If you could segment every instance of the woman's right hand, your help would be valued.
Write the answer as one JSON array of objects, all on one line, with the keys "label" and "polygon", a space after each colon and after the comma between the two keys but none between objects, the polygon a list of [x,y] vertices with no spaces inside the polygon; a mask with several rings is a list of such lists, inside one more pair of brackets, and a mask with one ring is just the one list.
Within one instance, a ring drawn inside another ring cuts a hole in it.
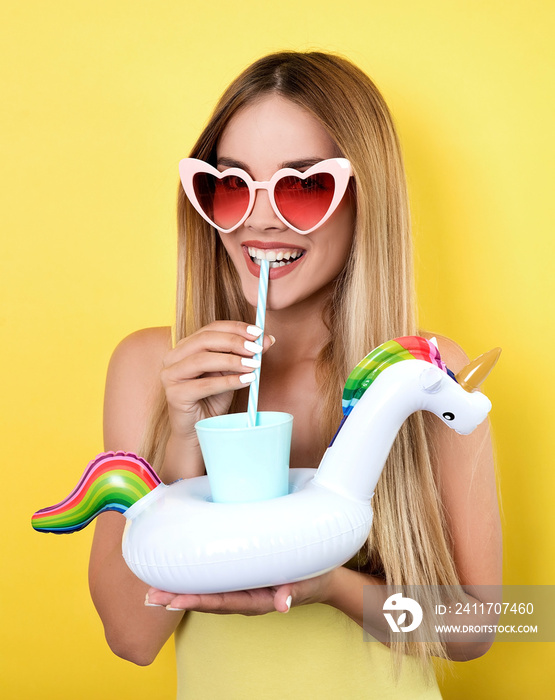
[{"label": "woman's right hand", "polygon": [[[201,419],[226,413],[230,407],[234,391],[248,386],[254,378],[253,371],[260,363],[253,357],[260,351],[259,338],[262,331],[255,326],[240,321],[214,321],[181,341],[164,357],[161,378],[168,406],[172,438],[182,443],[198,445],[194,425]],[[263,347],[265,352],[275,341],[272,336],[264,335]]]}]

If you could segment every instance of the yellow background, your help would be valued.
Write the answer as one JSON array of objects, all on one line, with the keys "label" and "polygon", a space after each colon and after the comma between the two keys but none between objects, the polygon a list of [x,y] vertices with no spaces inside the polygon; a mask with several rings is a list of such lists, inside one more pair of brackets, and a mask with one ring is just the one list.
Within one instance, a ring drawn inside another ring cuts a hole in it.
[{"label": "yellow background", "polygon": [[[101,418],[104,375],[110,353],[121,337],[140,327],[172,323],[174,276],[174,208],[178,160],[186,155],[222,89],[244,66],[264,53],[283,48],[333,50],[350,57],[377,80],[396,117],[405,153],[412,198],[418,256],[417,269],[423,327],[454,337],[472,356],[499,344],[505,349],[499,365],[485,387],[494,404],[492,420],[496,436],[504,513],[506,584],[555,584],[553,548],[553,435],[554,167],[554,4],[548,1],[343,0],[210,2],[119,0],[26,0],[4,4],[0,14],[1,292],[2,487],[1,506],[1,695],[7,698],[171,698],[175,694],[171,644],[151,668],[139,669],[110,655],[87,591],[86,568],[92,529],[66,538],[34,534],[28,522],[33,511],[65,498],[88,461],[102,448]],[[443,683],[445,698],[548,698],[553,688],[552,644],[498,644],[482,659],[457,666]]]}]

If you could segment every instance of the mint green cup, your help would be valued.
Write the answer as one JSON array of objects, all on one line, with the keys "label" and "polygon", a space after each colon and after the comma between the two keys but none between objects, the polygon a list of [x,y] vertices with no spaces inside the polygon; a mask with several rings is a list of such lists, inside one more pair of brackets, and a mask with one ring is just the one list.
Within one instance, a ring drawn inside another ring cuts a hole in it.
[{"label": "mint green cup", "polygon": [[195,425],[214,502],[235,503],[261,501],[283,496],[288,493],[290,451],[293,416],[283,412],[259,412],[256,427],[247,427],[247,413],[229,414],[200,420]]}]

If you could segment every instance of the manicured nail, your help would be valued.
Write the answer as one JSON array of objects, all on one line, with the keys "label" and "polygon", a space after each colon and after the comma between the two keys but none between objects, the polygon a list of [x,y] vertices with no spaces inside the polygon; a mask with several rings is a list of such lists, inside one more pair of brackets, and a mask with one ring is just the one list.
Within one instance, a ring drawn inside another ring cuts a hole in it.
[{"label": "manicured nail", "polygon": [[256,338],[258,338],[263,332],[263,330],[259,327],[251,325],[247,327],[247,333],[252,336]]},{"label": "manicured nail", "polygon": [[171,605],[167,605],[166,607],[165,605],[167,611],[176,611],[183,612],[183,609],[179,608],[175,608],[170,606]]},{"label": "manicured nail", "polygon": [[239,378],[241,383],[246,384],[253,382],[256,376],[254,372],[251,372],[251,373],[239,375],[241,376]]},{"label": "manicured nail", "polygon": [[292,597],[293,596],[289,595],[286,600],[287,612],[290,610],[292,602]]},{"label": "manicured nail", "polygon": [[246,340],[244,344],[245,349],[255,354],[261,353],[263,349],[263,347],[257,343],[250,341]]},{"label": "manicured nail", "polygon": [[273,335],[269,334],[268,337],[270,338],[272,346],[276,341],[276,339]]},{"label": "manicured nail", "polygon": [[261,367],[261,361],[253,358],[244,358],[244,356],[241,360],[241,364],[247,367],[256,369],[257,368]]},{"label": "manicured nail", "polygon": [[145,597],[144,605],[148,607],[165,607],[162,605],[149,602],[149,597],[148,592]]}]

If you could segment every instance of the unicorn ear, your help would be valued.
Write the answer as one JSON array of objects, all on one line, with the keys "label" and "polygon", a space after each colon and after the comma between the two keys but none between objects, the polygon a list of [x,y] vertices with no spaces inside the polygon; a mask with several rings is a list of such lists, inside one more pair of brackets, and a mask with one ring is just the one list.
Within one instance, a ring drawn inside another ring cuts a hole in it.
[{"label": "unicorn ear", "polygon": [[421,386],[426,393],[436,393],[440,390],[444,375],[442,371],[435,367],[430,367],[423,371],[420,376],[420,382]]},{"label": "unicorn ear", "polygon": [[438,347],[438,343],[436,338],[435,336],[431,338],[430,338],[429,342],[430,342],[437,348],[435,349],[439,349]]}]

